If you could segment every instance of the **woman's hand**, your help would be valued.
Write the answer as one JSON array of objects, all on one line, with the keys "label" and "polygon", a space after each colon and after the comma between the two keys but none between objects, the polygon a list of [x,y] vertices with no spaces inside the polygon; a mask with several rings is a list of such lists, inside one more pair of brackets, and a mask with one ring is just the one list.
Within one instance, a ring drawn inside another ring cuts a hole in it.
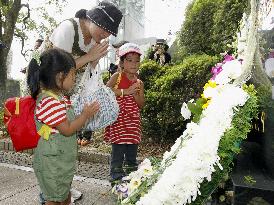
[{"label": "woman's hand", "polygon": [[108,41],[104,41],[101,43],[96,43],[89,51],[86,55],[88,55],[89,59],[89,61],[95,61],[100,59],[105,56],[108,52],[108,45],[109,47]]},{"label": "woman's hand", "polygon": [[96,67],[99,61],[99,59],[96,60],[92,62],[91,63],[91,67],[94,68]]},{"label": "woman's hand", "polygon": [[97,42],[91,49],[90,49],[88,53],[80,57],[75,60],[76,62],[76,69],[80,69],[81,68],[85,65],[90,62],[94,65],[96,66],[97,62],[108,53],[108,45],[109,47],[108,41],[104,41],[104,42],[98,44]]}]

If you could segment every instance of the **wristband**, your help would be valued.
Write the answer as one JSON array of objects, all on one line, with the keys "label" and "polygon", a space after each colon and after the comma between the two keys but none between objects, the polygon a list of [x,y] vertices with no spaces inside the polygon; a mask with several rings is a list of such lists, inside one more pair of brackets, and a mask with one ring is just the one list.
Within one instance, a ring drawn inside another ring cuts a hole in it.
[{"label": "wristband", "polygon": [[121,97],[125,96],[124,95],[124,89],[121,89]]}]

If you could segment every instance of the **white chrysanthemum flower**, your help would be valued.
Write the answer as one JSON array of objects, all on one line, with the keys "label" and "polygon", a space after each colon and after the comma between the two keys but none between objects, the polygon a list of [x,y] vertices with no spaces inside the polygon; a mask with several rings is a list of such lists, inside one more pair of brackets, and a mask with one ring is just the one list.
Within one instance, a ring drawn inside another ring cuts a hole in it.
[{"label": "white chrysanthemum flower", "polygon": [[190,119],[191,115],[191,112],[188,107],[186,103],[183,103],[181,110],[181,113],[184,119],[187,120],[185,119]]},{"label": "white chrysanthemum flower", "polygon": [[197,132],[199,128],[198,124],[193,122],[191,122],[187,124],[186,129],[187,134],[191,136],[196,133],[197,133]]},{"label": "white chrysanthemum flower", "polygon": [[229,72],[229,76],[231,79],[235,79],[239,77],[242,73],[242,65],[240,61],[236,59],[234,60],[226,62],[223,66],[222,65],[223,70],[228,70]]},{"label": "white chrysanthemum flower", "polygon": [[217,76],[216,75],[215,82],[220,85],[228,84],[231,80],[229,77],[229,73],[227,71],[223,70],[222,69],[222,73],[221,71]]},{"label": "white chrysanthemum flower", "polygon": [[222,67],[223,70],[216,76],[215,81],[218,84],[225,85],[223,84],[227,84],[232,81],[230,80],[235,80],[237,78],[241,75],[243,71],[242,69],[242,65],[240,61],[236,59],[235,60],[229,61],[225,63]]},{"label": "white chrysanthemum flower", "polygon": [[207,87],[204,91],[203,93],[205,98],[211,98],[218,94],[218,92],[217,87],[213,88],[214,87]]},{"label": "white chrysanthemum flower", "polygon": [[[173,159],[172,164],[167,167],[159,179],[149,192],[142,197],[140,199],[136,204],[139,205],[148,205],[152,204],[163,205],[171,205],[192,203],[200,193],[199,188],[204,179],[211,180],[211,175],[215,170],[214,166],[216,165],[222,168],[219,162],[218,150],[219,142],[226,130],[230,128],[234,112],[234,107],[244,105],[249,96],[240,88],[230,84],[216,87],[217,93],[212,97],[211,102],[206,110],[203,111],[203,117],[198,124],[194,123],[188,123],[185,131],[182,136],[176,140],[176,143],[172,146],[171,151],[164,154],[162,165],[164,165],[165,158],[166,159],[178,150],[177,154]],[[180,141],[184,140],[182,145]]]},{"label": "white chrysanthemum flower", "polygon": [[149,159],[146,158],[138,167],[138,170],[136,170],[142,174],[142,177],[147,178],[149,176],[151,176],[154,172],[153,173],[153,168]]},{"label": "white chrysanthemum flower", "polygon": [[141,179],[139,178],[135,178],[131,179],[131,180],[129,184],[129,194],[139,187],[141,183]]}]

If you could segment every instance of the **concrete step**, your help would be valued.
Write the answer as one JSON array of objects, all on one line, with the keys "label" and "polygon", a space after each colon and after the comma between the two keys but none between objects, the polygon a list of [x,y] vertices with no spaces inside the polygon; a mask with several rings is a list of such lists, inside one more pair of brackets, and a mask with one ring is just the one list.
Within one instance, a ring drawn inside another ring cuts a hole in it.
[{"label": "concrete step", "polygon": [[[80,175],[86,177],[94,178],[104,180],[109,180],[109,164],[101,163],[93,163],[85,161],[78,161],[77,166],[77,170],[76,175]],[[0,151],[0,163],[6,163],[21,166],[32,167],[32,163],[33,155],[28,153],[24,153],[9,151]]]},{"label": "concrete step", "polygon": [[[99,152],[95,149],[90,149],[82,148],[80,145],[78,148],[78,160],[80,161],[94,163],[109,164],[110,160],[110,154],[103,153]],[[0,140],[0,151],[9,151],[16,152],[10,139],[11,138],[3,138],[1,139]],[[30,150],[25,150],[17,153],[25,153],[30,154],[32,155],[34,153],[34,149],[28,149]]]}]

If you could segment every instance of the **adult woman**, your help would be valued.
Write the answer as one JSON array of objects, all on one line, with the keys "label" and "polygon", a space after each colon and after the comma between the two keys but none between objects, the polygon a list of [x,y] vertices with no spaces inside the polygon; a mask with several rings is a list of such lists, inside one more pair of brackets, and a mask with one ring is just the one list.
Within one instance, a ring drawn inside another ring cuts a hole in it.
[{"label": "adult woman", "polygon": [[[107,54],[108,41],[101,41],[107,38],[111,35],[117,35],[119,25],[122,18],[122,14],[120,10],[111,3],[104,1],[97,6],[88,11],[84,9],[79,10],[75,15],[76,18],[70,19],[64,21],[56,28],[52,34],[49,39],[53,46],[63,49],[68,52],[73,54],[75,58],[76,64],[76,69],[78,69],[78,73],[92,67],[94,68],[100,59]],[[85,130],[78,134],[78,144],[85,145],[89,143],[93,131],[89,131]],[[78,75],[76,82],[76,85],[80,83],[81,75]],[[74,88],[74,93],[76,90]]]}]

